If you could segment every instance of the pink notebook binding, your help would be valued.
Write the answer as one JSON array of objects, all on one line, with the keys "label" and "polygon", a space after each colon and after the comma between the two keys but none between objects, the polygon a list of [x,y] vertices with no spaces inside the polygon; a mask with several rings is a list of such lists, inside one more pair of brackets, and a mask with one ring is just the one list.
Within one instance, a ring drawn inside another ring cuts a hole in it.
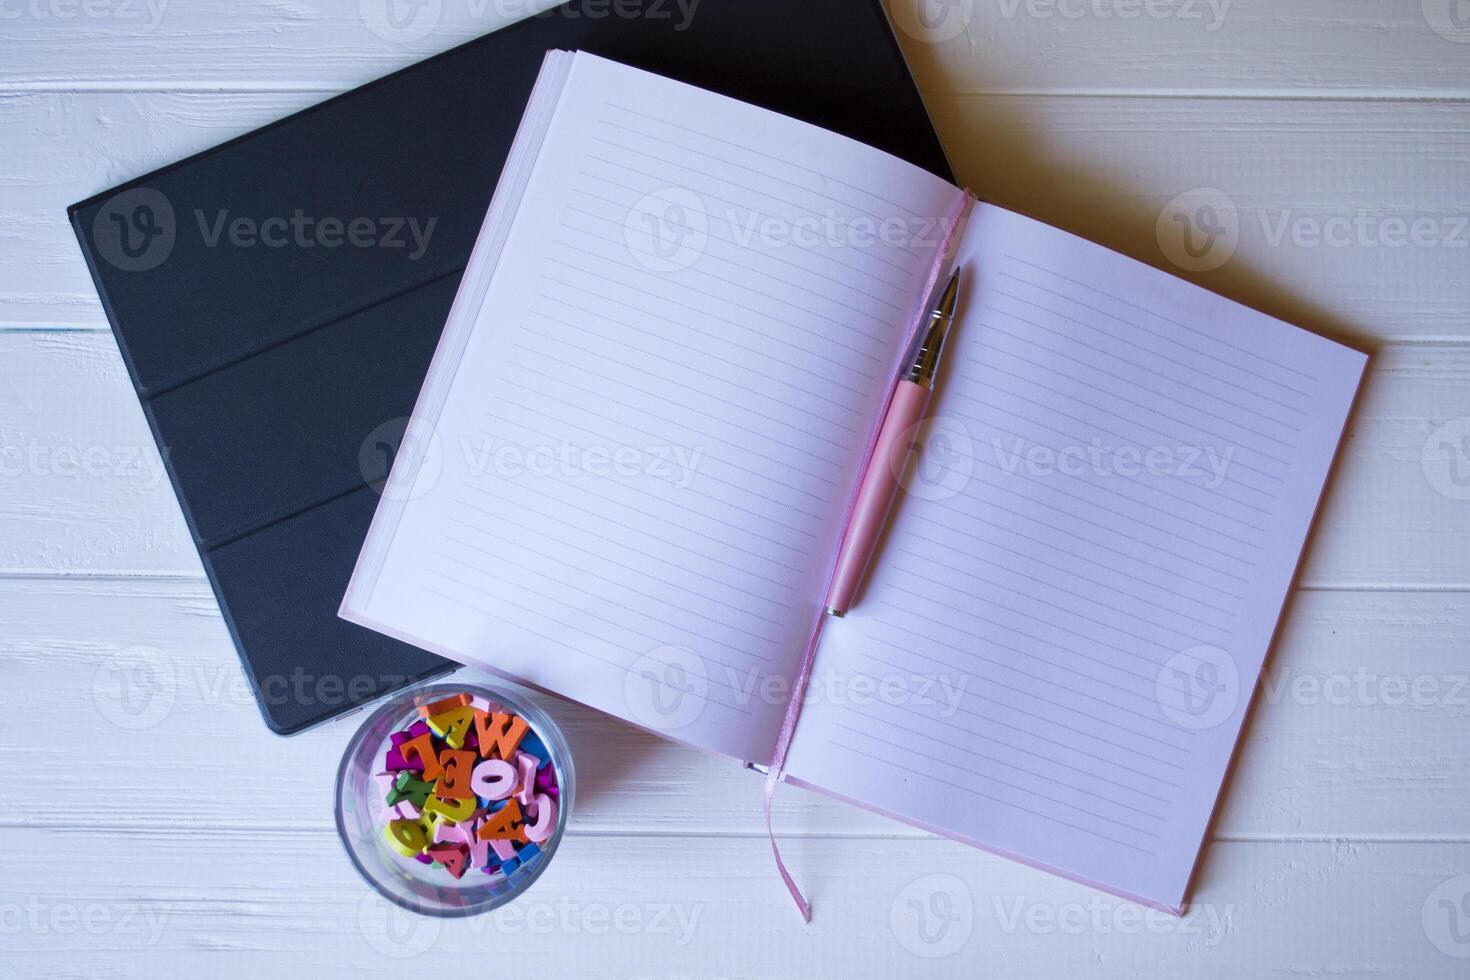
[{"label": "pink notebook binding", "polygon": [[[532,98],[341,611],[344,617],[443,655],[573,699],[690,745],[769,767],[781,778],[1160,908],[1179,911],[1367,359],[1364,354],[1244,307],[1066,233],[970,198],[963,190],[874,149],[782,116],[588,55],[552,52]],[[938,275],[964,265],[962,298],[914,467],[856,603],[842,620],[820,615],[839,541],[900,361]]]}]

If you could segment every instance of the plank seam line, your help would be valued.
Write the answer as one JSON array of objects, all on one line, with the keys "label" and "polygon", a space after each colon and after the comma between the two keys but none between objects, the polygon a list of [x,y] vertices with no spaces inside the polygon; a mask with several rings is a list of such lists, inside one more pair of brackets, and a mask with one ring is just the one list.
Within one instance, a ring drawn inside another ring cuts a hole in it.
[{"label": "plank seam line", "polygon": [[[1470,91],[1455,88],[1421,91],[1389,89],[1342,89],[1310,88],[1278,90],[1182,89],[1066,89],[1034,88],[940,89],[925,92],[925,97],[936,101],[945,98],[1024,98],[1158,100],[1277,101],[1362,103],[1366,102],[1455,104],[1470,101]],[[140,79],[90,82],[12,81],[0,82],[0,98],[8,94],[185,94],[189,95],[292,94],[335,96],[356,88],[356,84],[345,87],[306,83],[249,82],[236,79],[163,83]],[[369,84],[377,75],[358,84]],[[385,68],[384,75],[396,69]]]},{"label": "plank seam line", "polygon": [[[1262,844],[1370,844],[1447,845],[1470,844],[1470,835],[1342,835],[1336,834],[1302,835],[1227,834],[1212,837],[1209,843]],[[590,838],[652,839],[685,839],[698,840],[721,839],[762,841],[768,837],[764,831],[689,831],[577,829],[569,827],[567,835]],[[964,845],[940,836],[915,833],[870,833],[795,831],[780,833],[782,839],[803,840],[916,842],[958,846]],[[187,823],[191,831],[247,837],[300,837],[337,836],[337,830],[330,825],[274,830],[240,825],[212,824],[192,820]],[[96,832],[100,830],[145,833],[156,825],[107,824],[94,821],[87,823],[30,823],[0,820],[0,829],[51,832]]]},{"label": "plank seam line", "polygon": [[[21,584],[29,583],[44,584],[97,582],[102,583],[135,583],[167,582],[208,585],[208,578],[203,574],[187,572],[82,572],[22,570],[0,570],[0,583]],[[1456,595],[1470,593],[1470,583],[1407,583],[1395,585],[1370,583],[1366,584],[1309,584],[1296,586],[1294,592],[1333,593],[1388,593],[1433,595],[1437,594]]]}]

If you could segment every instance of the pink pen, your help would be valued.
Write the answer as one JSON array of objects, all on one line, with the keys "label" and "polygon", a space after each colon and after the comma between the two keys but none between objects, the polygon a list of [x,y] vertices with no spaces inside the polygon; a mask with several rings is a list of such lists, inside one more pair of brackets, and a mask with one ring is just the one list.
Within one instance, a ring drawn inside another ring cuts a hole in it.
[{"label": "pink pen", "polygon": [[915,350],[895,390],[871,458],[859,489],[856,505],[838,557],[834,579],[826,603],[826,613],[839,617],[847,613],[874,553],[905,472],[917,450],[916,436],[933,391],[940,359],[957,307],[960,269],[955,269],[917,338]]}]

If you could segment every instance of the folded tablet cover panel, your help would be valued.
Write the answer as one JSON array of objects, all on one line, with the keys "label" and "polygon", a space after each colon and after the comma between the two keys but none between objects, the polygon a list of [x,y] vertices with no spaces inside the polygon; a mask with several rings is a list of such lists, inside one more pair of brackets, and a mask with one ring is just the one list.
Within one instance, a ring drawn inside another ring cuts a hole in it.
[{"label": "folded tablet cover panel", "polygon": [[290,735],[414,681],[451,669],[449,662],[336,617],[342,595],[535,78],[548,48],[582,49],[680,79],[844,133],[949,178],[949,169],[879,0],[701,0],[690,16],[658,16],[661,0],[631,4],[644,15],[588,17],[582,0],[575,0],[70,207],[69,215],[223,613],[271,730]]}]

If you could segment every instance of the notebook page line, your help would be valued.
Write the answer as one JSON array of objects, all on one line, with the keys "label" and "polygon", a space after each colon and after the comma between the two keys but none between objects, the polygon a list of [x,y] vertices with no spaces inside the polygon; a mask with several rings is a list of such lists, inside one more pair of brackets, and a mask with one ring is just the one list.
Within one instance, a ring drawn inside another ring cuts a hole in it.
[{"label": "notebook page line", "polygon": [[[579,330],[586,336],[609,342],[618,341],[611,330],[598,329],[607,324],[620,335],[622,349],[649,357],[663,356],[673,366],[719,380],[724,378],[686,362],[672,359],[668,347],[692,352],[699,359],[713,360],[736,369],[736,376],[742,378],[741,388],[773,404],[790,409],[803,408],[779,396],[756,387],[762,382],[785,388],[789,394],[803,396],[807,393],[802,387],[768,372],[756,374],[749,367],[709,351],[703,351],[669,337],[660,337],[639,327],[543,294],[537,293],[546,303],[563,306],[586,317],[577,322],[539,310],[533,310],[534,314],[568,327]],[[826,424],[853,431],[853,426],[847,423],[860,421],[862,413],[845,402],[831,401],[827,406],[831,414],[825,411],[812,417]],[[646,336],[663,344],[665,348],[663,352],[652,351],[627,339],[630,334]]]},{"label": "notebook page line", "polygon": [[[792,271],[808,272],[811,268],[804,264],[807,259],[852,271],[903,293],[913,290],[914,276],[905,265],[879,255],[865,255],[861,266],[843,261],[841,252],[826,254],[814,251],[803,250],[790,259]],[[717,240],[740,244],[750,249],[753,255],[773,255],[775,243],[763,249],[765,243],[758,236],[747,234],[746,224],[734,220],[739,216],[727,208],[727,214],[706,213],[705,217],[712,225],[730,229],[730,238],[714,236]],[[647,195],[647,185],[640,186],[613,179],[606,174],[583,170],[576,174],[576,178],[583,178],[639,196]],[[569,189],[572,193],[588,198],[590,203],[613,205],[625,213],[632,205],[628,200],[619,200],[576,186],[575,181]],[[740,202],[705,190],[702,204],[712,200],[738,209]],[[578,209],[569,204],[568,213],[578,213]],[[746,244],[738,242],[737,236],[747,238]],[[622,220],[626,228],[626,216]]]},{"label": "notebook page line", "polygon": [[[1157,310],[1144,307],[1102,289],[1094,283],[1087,283],[1074,278],[1070,278],[1059,272],[1007,253],[1006,257],[1087,290],[1166,322],[1183,330],[1193,333],[1219,345],[1231,348],[1253,359],[1269,365],[1285,373],[1293,374],[1310,382],[1316,382],[1321,380],[1318,376],[1301,370],[1289,364],[1264,357],[1257,352],[1225,340],[1213,334],[1202,331],[1179,320],[1165,316]],[[1310,393],[1299,389],[1290,389],[1309,397]]]},{"label": "notebook page line", "polygon": [[[721,255],[721,259],[732,271],[738,269],[756,274],[769,283],[776,283],[804,291],[809,295],[860,315],[865,318],[876,318],[871,310],[857,307],[844,301],[840,296],[832,296],[823,291],[810,280],[822,277],[803,271],[800,276],[808,281],[803,282],[780,275],[774,270],[784,270],[780,264],[771,262],[767,269],[741,261],[737,257],[748,251],[733,243],[735,255]],[[631,245],[643,256],[657,255],[652,246],[655,239],[652,233],[629,234],[625,227],[623,237],[612,237],[565,220],[559,223],[562,228],[583,236],[592,241],[623,247]],[[843,292],[850,295],[856,293],[865,301],[891,311],[893,316],[903,316],[902,306],[854,286],[838,282]],[[723,239],[712,238],[711,242],[725,244]],[[728,284],[740,286],[744,284],[727,280]],[[571,208],[567,209],[575,213],[588,214]],[[645,246],[642,237],[648,237],[649,244]]]},{"label": "notebook page line", "polygon": [[[687,302],[665,295],[657,295],[657,305],[661,305],[670,312],[685,312],[722,322],[741,330],[769,340],[785,343],[794,350],[814,358],[820,358],[824,352],[791,344],[789,340],[757,329],[754,324],[723,316],[696,302]],[[821,331],[798,325],[773,315],[767,317],[781,326],[813,338],[821,343],[846,350],[876,364],[880,359],[877,354],[870,353],[838,337],[829,338]],[[567,271],[605,282],[615,287],[628,288],[626,281],[593,268],[588,268],[581,255],[578,262],[573,262],[563,255],[554,260]],[[871,382],[876,376],[873,365],[858,367],[849,362],[835,361],[831,365]],[[707,299],[713,298],[712,294],[694,286],[687,286],[687,290]],[[632,294],[639,297],[647,295],[643,290],[633,289]],[[745,308],[746,304],[734,303],[736,307]]]},{"label": "notebook page line", "polygon": [[[791,541],[759,533],[751,528],[749,523],[739,523],[711,514],[697,512],[700,518],[714,525],[728,528],[750,538],[775,546],[796,556],[810,558],[812,553]],[[667,497],[639,483],[629,482],[622,485],[627,489],[658,504],[666,503]],[[521,421],[487,410],[486,417],[522,429],[533,434],[548,434],[543,431]],[[607,499],[606,492],[584,484],[577,487],[590,495]],[[651,517],[658,516],[625,501],[616,501],[621,506]],[[568,448],[585,455],[589,448],[567,442]],[[811,531],[791,528],[795,534],[805,537],[814,537]],[[559,482],[568,486],[573,486],[569,477],[556,476]],[[509,445],[528,450],[529,445],[510,441]],[[729,510],[729,502],[723,502],[722,509]],[[589,475],[586,470],[580,470],[579,475]],[[739,549],[737,545],[729,544],[728,546]]]},{"label": "notebook page line", "polygon": [[[1034,772],[993,757],[979,750],[971,750],[969,761],[1017,774],[1013,777],[998,776],[994,772],[971,768],[963,769],[989,781],[995,786],[1005,786],[1037,799],[1074,806],[1080,812],[1112,822],[1122,828],[1145,836],[1158,837],[1158,831],[1152,826],[1165,818],[1140,798],[1125,802],[1095,788],[1080,786],[1074,781],[1049,774],[1041,789],[1026,785],[1026,781],[1038,778]],[[1114,819],[1046,792],[1049,788],[1070,791],[1067,796],[1126,812],[1126,816]],[[954,765],[950,759],[922,751],[926,746],[910,744],[911,740],[901,737],[890,742],[892,746],[941,764]],[[842,730],[881,742],[886,740],[872,731],[870,727],[860,727],[839,722],[837,727]],[[862,719],[854,718],[855,723]]]},{"label": "notebook page line", "polygon": [[[951,399],[976,404],[987,414],[984,418],[955,410],[951,413],[973,424],[981,430],[989,428],[1050,449],[1057,449],[996,422],[996,413],[1073,440],[1072,445],[1091,446],[1095,444],[1105,453],[1109,447],[1100,435],[1114,435],[1113,431],[1099,427],[1092,436],[1078,434],[1076,430],[1042,421],[1021,406],[1001,403],[1005,399],[996,399],[999,390],[992,390],[990,400],[969,392],[956,392]],[[1205,493],[1233,506],[1267,516],[1271,513],[1266,501],[1249,502],[1223,492],[1228,488],[1237,488],[1262,496],[1270,496],[1270,492],[1238,481],[1226,483],[1222,474],[1218,485],[1212,485],[1204,479],[1196,461],[1201,457],[1195,456],[1195,462],[1184,462],[1190,472],[1184,472],[1182,468],[1170,469],[1154,474],[1160,478],[1157,484],[1138,484],[1141,489],[1162,491],[1178,501],[1190,504],[1190,499],[1177,492],[1178,482],[1189,481],[1188,488]],[[1016,475],[1018,470],[1006,468],[1001,446],[992,438],[991,446],[997,458],[993,460],[983,455],[979,461],[984,465],[1000,467],[1007,476]],[[1226,458],[1225,465],[1233,465],[1233,459]],[[1121,490],[1113,496],[1124,496]],[[1062,475],[1078,475],[1064,471]]]},{"label": "notebook page line", "polygon": [[[684,490],[692,495],[704,498],[766,524],[812,539],[817,535],[809,528],[782,521],[771,512],[777,507],[794,519],[803,517],[813,521],[822,520],[820,515],[739,484],[726,474],[720,479],[727,489],[737,490],[772,506],[758,511],[691,486],[684,486]],[[508,394],[501,406],[504,410],[519,409],[546,423],[563,427],[560,433],[551,433],[518,419],[513,420],[495,411],[486,411],[487,416],[528,430],[547,438],[567,438],[568,432],[584,432],[596,438],[609,438],[601,428],[588,426],[584,420],[566,419],[546,411],[544,406],[530,406]],[[707,452],[706,458],[739,473],[758,477],[765,486],[778,492],[782,490],[821,501],[819,495]],[[652,435],[647,429],[628,425],[630,431]],[[552,403],[566,405],[565,401],[547,397]]]},{"label": "notebook page line", "polygon": [[1063,826],[1091,837],[1110,842],[1145,855],[1150,855],[1154,852],[1147,847],[1110,836],[1091,826],[1069,820],[975,788],[974,784],[985,785],[985,780],[971,780],[964,783],[956,782],[937,775],[923,772],[908,759],[893,759],[893,751],[885,751],[883,746],[860,747],[838,739],[833,739],[832,746],[848,751],[863,760],[874,760],[886,763],[891,767],[923,776],[930,782],[948,787],[959,792],[986,800],[1004,807]]},{"label": "notebook page line", "polygon": [[[547,274],[542,277],[549,288],[561,288],[561,293],[555,296],[537,289],[535,295],[540,299],[560,303],[589,316],[600,317],[620,326],[628,326],[624,321],[610,317],[605,313],[572,304],[565,297],[568,291],[576,291],[592,300],[615,305],[635,314],[678,326],[703,339],[722,343],[744,354],[760,355],[765,352],[759,347],[750,346],[701,328],[696,324],[655,314],[644,308],[587,288],[585,284],[576,284]],[[867,395],[868,389],[849,383],[838,382],[830,377],[792,375],[786,362],[770,367],[773,372],[782,371],[788,376],[794,376],[807,383],[832,386],[853,397],[844,399],[840,404],[851,411],[860,412],[855,406]],[[744,366],[733,358],[741,356],[721,357],[711,351],[705,351],[709,356],[739,370]],[[820,353],[789,344],[793,350],[807,356],[817,357]],[[646,331],[639,331],[647,336],[656,336]]]},{"label": "notebook page line", "polygon": [[[993,733],[983,734],[943,717],[935,716],[931,721],[959,734],[993,746],[1000,755],[982,755],[987,760],[1017,771],[1026,772],[1015,760],[1020,756],[1032,758],[1061,770],[1077,774],[1125,791],[1135,797],[1168,805],[1170,799],[1123,781],[1125,773],[1139,776],[1161,789],[1176,785],[1152,773],[1131,768],[1099,756],[1089,756],[1088,768],[1069,763],[1052,755],[1026,748],[1016,743],[996,738]],[[853,717],[855,723],[870,719],[874,713],[864,707],[848,704],[839,707]],[[917,710],[910,706],[885,704],[884,708],[896,715]],[[1099,771],[1099,762],[1119,774],[1108,777]],[[907,724],[906,720],[895,718],[893,724]],[[1075,749],[1068,749],[1075,755],[1087,755]]]},{"label": "notebook page line", "polygon": [[638,116],[668,128],[699,136],[749,154],[765,158],[814,175],[826,183],[834,183],[845,186],[890,205],[914,216],[920,216],[922,212],[914,211],[911,205],[879,195],[870,188],[852,183],[826,169],[819,169],[804,165],[787,157],[761,151],[748,143],[736,142],[690,125],[683,125],[670,119],[649,114],[618,103],[608,102],[608,108],[634,116]]},{"label": "notebook page line", "polygon": [[[1102,336],[1117,349],[1127,347],[1167,363],[1189,370],[1194,370],[1188,361],[1166,355],[1144,344],[1131,341],[1120,332],[1102,329],[1094,322],[1084,321],[1032,299],[1026,298],[998,287],[993,291],[994,295],[1017,303],[1036,313],[1049,314],[1058,319]],[[1276,409],[1284,409],[1298,416],[1306,414],[1299,406],[1231,385],[1224,392],[1214,391],[1209,393],[1212,398],[1254,416],[1263,422],[1278,426],[1292,433],[1300,433],[1301,427],[1265,410],[1242,405],[1230,396],[1244,391],[1271,403]],[[996,309],[1049,334],[1068,339],[1115,360],[1136,364],[1120,357],[1108,348],[1095,345],[1086,345],[1079,339],[1012,312]],[[1016,280],[1020,285],[1035,286],[1027,280]],[[1127,325],[1124,330],[1134,330],[1133,325]],[[1247,428],[1241,423],[1235,422],[1240,428]]]},{"label": "notebook page line", "polygon": [[[703,199],[728,205],[725,213],[704,213],[709,225],[706,231],[710,238],[723,244],[739,245],[751,258],[780,259],[792,273],[799,273],[854,289],[861,295],[869,295],[861,287],[868,285],[881,285],[902,298],[914,289],[913,276],[904,265],[879,255],[867,254],[856,264],[844,261],[842,251],[818,251],[803,249],[789,257],[783,253],[789,250],[785,244],[765,239],[749,226],[754,211],[741,220],[736,210],[738,203],[720,195],[706,192]],[[586,199],[586,204],[615,208],[615,215],[611,218],[568,203],[566,213],[586,215],[627,228],[626,212],[647,192],[646,187],[615,180],[603,173],[580,170],[576,176],[630,194],[609,196],[605,190],[593,191],[574,184],[567,189],[573,194]],[[828,274],[816,272],[815,266],[823,266],[833,271],[838,269],[857,274],[855,279],[838,279]],[[716,229],[728,229],[728,236],[714,233]]]},{"label": "notebook page line", "polygon": [[[730,247],[737,255],[749,255],[753,259],[765,259],[765,269],[741,263],[727,256],[726,261],[750,271],[771,275],[776,271],[798,274],[811,285],[820,280],[852,291],[864,297],[881,303],[902,315],[903,310],[901,304],[907,297],[908,286],[885,279],[867,278],[864,269],[845,264],[841,267],[860,273],[864,277],[855,282],[840,279],[797,262],[797,256],[778,256],[773,252],[761,252],[753,250],[748,242],[742,245],[735,237],[726,238],[711,234],[710,242]],[[626,230],[624,221],[571,205],[567,205],[568,212],[599,222],[603,226]],[[887,298],[868,291],[863,287],[875,284],[886,287],[889,294]],[[734,226],[729,218],[716,215],[710,219],[733,230]],[[605,235],[599,235],[563,221],[564,226],[608,240]],[[599,198],[599,203],[610,203]],[[810,257],[804,254],[800,258]]]},{"label": "notebook page line", "polygon": [[[744,165],[728,158],[719,158],[694,148],[665,139],[652,138],[654,143],[664,143],[678,149],[684,156],[684,161],[670,159],[643,147],[620,140],[594,136],[593,140],[608,147],[632,154],[648,161],[677,166],[686,171],[716,180],[737,188],[761,194],[765,200],[803,208],[813,214],[817,213],[806,205],[769,194],[768,188],[771,183],[778,183],[821,198],[830,203],[849,209],[862,216],[877,221],[883,220],[884,216],[864,209],[860,206],[809,186],[785,179],[766,170]],[[761,179],[768,187],[762,188],[752,187],[726,176],[717,176],[706,170],[696,170],[686,163],[689,155],[713,159],[721,168],[731,168],[749,173]],[[607,120],[601,120],[604,126],[634,133],[640,137],[645,135],[619,127]]]}]

